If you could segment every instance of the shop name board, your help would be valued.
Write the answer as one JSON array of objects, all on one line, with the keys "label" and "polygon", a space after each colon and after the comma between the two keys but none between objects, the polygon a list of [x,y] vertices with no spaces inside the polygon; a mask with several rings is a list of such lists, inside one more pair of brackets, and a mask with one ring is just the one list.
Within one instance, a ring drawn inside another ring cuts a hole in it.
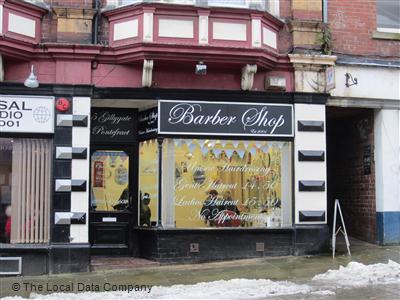
[{"label": "shop name board", "polygon": [[265,136],[288,137],[293,136],[293,106],[289,104],[269,104],[247,103],[204,102],[165,100],[159,100],[159,134],[195,134],[218,135],[241,136]]},{"label": "shop name board", "polygon": [[91,142],[116,143],[129,142],[131,143],[135,140],[137,124],[137,114],[135,109],[125,109],[103,108],[92,108],[91,117]]},{"label": "shop name board", "polygon": [[5,95],[0,95],[0,133],[54,133],[54,97],[21,96]]}]

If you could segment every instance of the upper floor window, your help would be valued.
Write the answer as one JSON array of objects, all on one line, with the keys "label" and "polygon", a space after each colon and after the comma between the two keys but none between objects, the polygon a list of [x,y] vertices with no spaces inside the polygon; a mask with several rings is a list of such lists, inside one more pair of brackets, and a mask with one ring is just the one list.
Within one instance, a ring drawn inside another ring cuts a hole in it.
[{"label": "upper floor window", "polygon": [[378,31],[387,32],[391,32],[400,33],[400,2],[391,0],[377,0],[377,27]]},{"label": "upper floor window", "polygon": [[216,7],[246,8],[254,9],[263,11],[267,11],[276,16],[280,15],[279,14],[279,0],[107,0],[106,7],[111,9],[126,5],[144,2],[160,3],[173,4],[190,5]]}]

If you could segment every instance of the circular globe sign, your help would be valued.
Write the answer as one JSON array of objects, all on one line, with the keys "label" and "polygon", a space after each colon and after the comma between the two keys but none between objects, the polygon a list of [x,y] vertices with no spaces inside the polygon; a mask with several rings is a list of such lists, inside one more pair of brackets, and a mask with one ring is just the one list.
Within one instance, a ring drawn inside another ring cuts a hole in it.
[{"label": "circular globe sign", "polygon": [[35,108],[33,112],[33,117],[36,122],[40,123],[44,123],[48,122],[51,116],[51,114],[47,107],[40,106],[36,108]]}]

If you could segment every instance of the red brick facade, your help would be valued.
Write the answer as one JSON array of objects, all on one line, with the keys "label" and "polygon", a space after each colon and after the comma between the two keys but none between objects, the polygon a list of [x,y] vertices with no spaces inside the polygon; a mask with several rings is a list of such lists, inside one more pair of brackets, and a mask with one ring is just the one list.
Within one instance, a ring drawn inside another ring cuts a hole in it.
[{"label": "red brick facade", "polygon": [[376,17],[376,1],[355,0],[351,1],[335,0],[328,0],[328,20],[333,40],[333,52],[354,55],[358,55],[371,56],[379,58],[384,57],[399,57],[400,49],[399,42],[394,40],[373,39],[373,32],[377,30]]}]

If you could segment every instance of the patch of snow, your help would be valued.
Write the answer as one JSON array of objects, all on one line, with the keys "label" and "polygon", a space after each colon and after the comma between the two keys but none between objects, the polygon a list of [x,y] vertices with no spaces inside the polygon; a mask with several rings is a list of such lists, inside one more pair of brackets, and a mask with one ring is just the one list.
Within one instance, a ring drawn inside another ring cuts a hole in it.
[{"label": "patch of snow", "polygon": [[[234,279],[230,280],[222,280],[210,282],[203,282],[192,285],[174,285],[169,287],[155,286],[152,288],[150,293],[144,292],[102,292],[100,293],[88,292],[76,294],[68,293],[57,293],[46,295],[31,294],[31,299],[42,300],[74,300],[83,299],[87,300],[130,299],[233,299],[263,299],[267,297],[300,294],[310,294],[314,289],[308,285],[291,283],[287,281],[273,281],[266,279]],[[22,298],[9,297],[2,300],[21,300]]]},{"label": "patch of snow", "polygon": [[329,290],[321,290],[317,291],[311,292],[312,295],[327,296],[331,296],[337,294],[333,291]]},{"label": "patch of snow", "polygon": [[326,284],[333,285],[337,287],[363,287],[371,285],[383,284],[400,283],[400,264],[393,261],[389,260],[387,264],[380,263],[368,265],[356,262],[350,262],[346,267],[340,266],[339,270],[329,270],[325,273],[314,276],[312,280]]},{"label": "patch of snow", "polygon": [[[30,299],[41,300],[79,300],[83,299],[88,300],[112,300],[117,299],[121,300],[130,299],[208,299],[253,300],[279,296],[299,295],[301,297],[307,297],[307,295],[313,295],[322,298],[328,297],[336,295],[335,289],[342,288],[355,288],[371,286],[382,284],[400,284],[400,264],[390,260],[387,264],[380,263],[369,265],[365,265],[361,263],[351,262],[345,267],[341,266],[338,270],[330,270],[322,274],[314,276],[309,284],[300,284],[288,281],[274,281],[267,279],[242,279],[222,280],[210,282],[203,282],[190,285],[156,286],[152,287],[151,291],[131,292],[86,292],[77,294],[69,293],[56,293],[47,295],[31,294]],[[18,297],[6,297],[1,300],[21,300],[24,298]]]}]

